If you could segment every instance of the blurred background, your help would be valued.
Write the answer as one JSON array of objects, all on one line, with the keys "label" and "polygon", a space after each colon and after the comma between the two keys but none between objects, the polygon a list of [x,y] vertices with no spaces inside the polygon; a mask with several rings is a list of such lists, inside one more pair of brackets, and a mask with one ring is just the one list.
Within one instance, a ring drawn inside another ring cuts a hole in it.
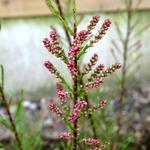
[{"label": "blurred background", "polygon": [[[32,111],[35,120],[37,121],[36,117],[40,115],[42,119],[38,121],[40,126],[43,121],[45,126],[50,128],[49,134],[44,129],[43,133],[45,137],[56,140],[57,135],[54,131],[53,123],[56,121],[53,117],[47,117],[48,115],[47,101],[50,99],[55,99],[56,90],[55,89],[55,85],[56,79],[43,67],[43,62],[48,59],[53,60],[55,65],[59,69],[63,76],[68,78],[68,82],[70,82],[70,77],[65,65],[62,64],[47,52],[43,45],[42,40],[49,35],[52,27],[56,27],[55,28],[61,37],[67,52],[68,50],[68,42],[67,44],[64,31],[59,21],[53,16],[43,0],[0,0],[0,63],[5,67],[5,92],[8,97],[13,97],[12,112],[14,111],[16,102],[21,91],[23,91],[24,107]],[[150,55],[150,27],[149,29],[150,21],[150,0],[132,0],[132,10],[127,9],[127,6],[124,0],[77,0],[77,10],[80,23],[78,29],[86,29],[86,27],[89,23],[89,21],[94,14],[98,14],[101,16],[101,20],[97,28],[98,30],[104,19],[109,18],[112,20],[112,25],[107,34],[96,46],[89,51],[83,59],[83,63],[84,65],[94,52],[97,52],[100,57],[100,62],[103,62],[108,67],[117,62],[124,63],[123,57],[124,51],[124,47],[121,41],[126,38],[127,28],[129,19],[128,16],[129,11],[131,11],[131,27],[134,27],[128,32],[132,32],[130,37],[128,39],[129,43],[128,46],[127,63],[130,69],[126,79],[126,90],[127,95],[123,96],[127,99],[127,104],[125,104],[125,110],[130,109],[130,107],[134,107],[132,114],[128,120],[133,119],[133,125],[127,122],[134,134],[136,140],[135,144],[137,149],[150,149],[150,128],[150,80],[150,73],[149,69],[150,61],[149,57]],[[119,90],[121,79],[121,71],[116,74],[111,76],[103,87],[104,95],[109,96],[112,101],[112,105],[115,104],[115,100],[119,97],[120,89]],[[70,0],[61,0],[64,12],[69,22],[71,20],[70,16],[71,8]],[[1,126],[0,133],[0,139],[1,141],[5,140],[11,136],[9,133],[5,136],[3,133],[4,129]],[[57,121],[61,131],[63,125]],[[35,110],[43,110],[38,114],[33,111]],[[3,113],[1,109],[0,114]],[[97,94],[100,91],[96,91]]]}]

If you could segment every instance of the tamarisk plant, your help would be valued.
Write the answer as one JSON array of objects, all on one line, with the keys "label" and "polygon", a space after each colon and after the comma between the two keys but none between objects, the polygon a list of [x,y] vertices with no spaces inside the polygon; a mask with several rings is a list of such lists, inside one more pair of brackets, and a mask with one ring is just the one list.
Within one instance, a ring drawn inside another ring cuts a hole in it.
[{"label": "tamarisk plant", "polygon": [[[99,88],[103,83],[105,78],[110,74],[114,72],[121,67],[120,63],[117,63],[106,69],[103,64],[98,64],[94,70],[93,68],[96,64],[98,60],[98,54],[94,54],[89,61],[85,66],[82,72],[79,63],[82,57],[86,54],[88,50],[101,40],[106,33],[110,26],[112,22],[108,19],[104,20],[103,24],[99,29],[97,35],[92,35],[92,32],[96,26],[99,21],[100,17],[97,15],[92,18],[88,26],[84,29],[78,32],[77,25],[76,13],[75,0],[73,2],[73,15],[74,25],[73,30],[69,25],[64,19],[62,15],[62,11],[59,11],[61,7],[56,8],[56,3],[58,4],[59,2],[58,0],[54,3],[52,0],[48,0],[47,3],[53,14],[59,19],[66,30],[68,38],[72,36],[70,39],[70,47],[66,56],[65,51],[62,47],[58,38],[58,33],[55,31],[51,31],[48,38],[44,38],[43,42],[44,46],[51,54],[56,56],[59,59],[65,63],[70,73],[72,79],[72,83],[70,86],[67,82],[66,79],[62,77],[61,73],[56,69],[52,62],[48,60],[44,62],[44,66],[48,69],[50,73],[54,75],[58,80],[57,85],[56,83],[57,89],[57,95],[59,102],[58,106],[54,101],[50,101],[49,106],[50,111],[57,114],[57,116],[61,118],[66,126],[68,131],[59,134],[59,139],[68,141],[69,149],[77,150],[79,145],[82,144],[93,146],[92,147],[97,150],[100,149],[105,149],[108,143],[109,142],[101,142],[99,138],[86,137],[82,137],[81,133],[80,124],[80,120],[87,117],[91,116],[94,112],[103,108],[107,103],[107,99],[101,99],[98,104],[94,104],[93,106],[90,106],[90,102],[86,99],[87,92],[94,88]],[[86,75],[90,73],[90,77],[87,80]],[[64,90],[66,87],[68,91]]]}]

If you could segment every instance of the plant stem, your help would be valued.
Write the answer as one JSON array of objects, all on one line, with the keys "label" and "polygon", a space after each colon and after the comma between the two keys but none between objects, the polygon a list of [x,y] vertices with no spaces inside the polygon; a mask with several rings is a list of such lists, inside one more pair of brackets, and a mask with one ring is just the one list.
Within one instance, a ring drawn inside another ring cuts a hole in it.
[{"label": "plant stem", "polygon": [[0,92],[3,103],[5,109],[9,120],[12,128],[12,130],[14,134],[16,141],[18,145],[19,150],[23,150],[21,141],[19,137],[19,135],[17,131],[16,126],[10,111],[9,106],[5,97],[4,92],[2,87],[0,87]]},{"label": "plant stem", "polygon": [[[73,150],[77,150],[77,140],[78,132],[77,134],[78,130],[77,127],[78,129],[78,123],[79,119],[76,119],[73,126],[74,126],[74,130],[73,137],[74,137],[73,144]],[[73,11],[74,25],[74,40],[76,38],[77,32],[77,27],[76,12],[76,0],[74,0],[73,3],[74,3],[73,6]],[[78,97],[78,92],[77,94],[78,88],[78,78],[79,77],[75,76],[74,81],[74,105],[77,101]],[[75,56],[75,69],[78,70],[77,56],[76,58]]]},{"label": "plant stem", "polygon": [[[60,1],[61,0],[56,0],[56,4],[58,8],[60,14],[63,20],[65,20],[64,14],[62,8]],[[65,26],[63,25],[64,30],[68,41],[70,46],[71,46],[71,39],[67,30]]]}]

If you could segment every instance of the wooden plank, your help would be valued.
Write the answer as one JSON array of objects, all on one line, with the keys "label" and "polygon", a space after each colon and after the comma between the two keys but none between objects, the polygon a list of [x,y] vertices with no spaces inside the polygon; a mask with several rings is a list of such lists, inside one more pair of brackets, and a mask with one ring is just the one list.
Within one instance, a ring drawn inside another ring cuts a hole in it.
[{"label": "wooden plank", "polygon": [[[9,17],[29,16],[34,16],[49,15],[50,13],[50,12],[45,3],[45,0],[0,0],[0,17],[6,18]],[[91,12],[108,11],[115,11],[119,9],[121,10],[125,8],[124,7],[120,0],[77,0],[77,8],[78,12],[83,13]],[[150,0],[142,0],[142,2],[140,6],[139,5],[139,9],[150,9]],[[133,0],[134,4],[136,4],[138,0]]]}]

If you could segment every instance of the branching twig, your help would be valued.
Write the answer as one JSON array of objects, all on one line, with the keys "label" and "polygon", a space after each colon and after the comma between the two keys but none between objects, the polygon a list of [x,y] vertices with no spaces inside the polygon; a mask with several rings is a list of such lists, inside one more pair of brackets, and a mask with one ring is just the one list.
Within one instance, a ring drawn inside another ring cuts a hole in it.
[{"label": "branching twig", "polygon": [[[10,109],[5,96],[4,93],[3,81],[4,83],[3,78],[4,80],[3,76],[3,72],[2,74],[2,85],[0,85],[0,95],[5,109],[9,120],[12,128],[12,130],[14,134],[16,141],[18,145],[19,150],[23,150],[22,144],[18,133],[16,127],[16,125],[11,114]],[[3,70],[3,67],[0,68]]]},{"label": "branching twig", "polygon": [[131,26],[132,10],[132,0],[129,0],[126,7],[127,7],[127,28],[126,32],[127,31],[126,35],[125,40],[122,41],[123,47],[123,63],[122,68],[121,83],[120,94],[119,105],[118,112],[119,110],[119,115],[117,119],[117,126],[118,126],[116,134],[116,139],[112,149],[115,150],[117,149],[120,139],[120,131],[122,127],[121,117],[122,117],[121,115],[123,107],[123,101],[125,96],[126,86],[126,78],[127,70],[127,66],[128,56],[127,58],[129,47],[129,40],[131,33]]},{"label": "branching twig", "polygon": [[[56,3],[60,14],[63,20],[64,19],[65,20],[64,14],[61,6],[60,0],[56,0]],[[67,30],[65,26],[63,26],[66,36],[70,46],[71,46],[71,39]]]}]

